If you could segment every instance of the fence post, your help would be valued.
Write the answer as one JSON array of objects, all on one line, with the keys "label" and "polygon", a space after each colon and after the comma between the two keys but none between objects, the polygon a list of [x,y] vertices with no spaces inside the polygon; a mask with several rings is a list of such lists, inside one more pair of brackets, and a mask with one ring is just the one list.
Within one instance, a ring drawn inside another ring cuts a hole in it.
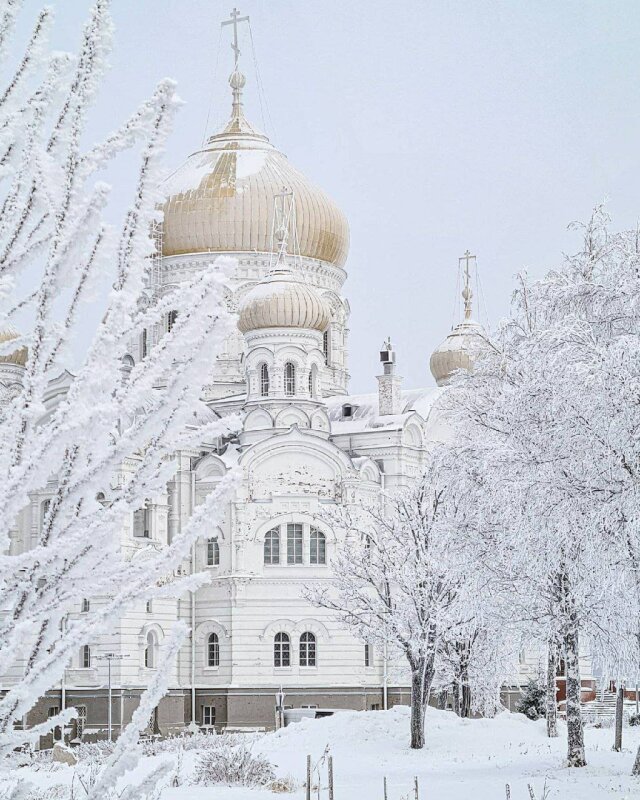
[{"label": "fence post", "polygon": [[334,785],[333,762],[333,757],[329,755],[328,760],[328,771],[329,793],[329,800],[334,800]]},{"label": "fence post", "polygon": [[506,800],[511,800],[511,793],[510,786],[507,782],[506,787]]},{"label": "fence post", "polygon": [[311,757],[309,754],[307,757],[306,784],[306,800],[311,800]]},{"label": "fence post", "polygon": [[419,800],[419,790],[418,779],[416,775],[414,778],[414,792],[415,800]]},{"label": "fence post", "polygon": [[387,779],[385,775],[383,779],[384,791],[384,800],[388,800],[387,793]]}]

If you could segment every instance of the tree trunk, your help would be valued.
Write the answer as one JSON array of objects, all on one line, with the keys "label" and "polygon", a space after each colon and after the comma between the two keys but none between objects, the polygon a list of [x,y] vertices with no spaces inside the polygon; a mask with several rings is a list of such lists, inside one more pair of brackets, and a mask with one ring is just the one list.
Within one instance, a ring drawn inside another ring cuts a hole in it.
[{"label": "tree trunk", "polygon": [[550,739],[558,737],[557,722],[556,678],[558,661],[558,648],[555,640],[550,640],[548,646],[547,674],[546,675],[546,721],[547,735]]},{"label": "tree trunk", "polygon": [[469,646],[465,643],[461,656],[461,680],[462,694],[461,717],[466,718],[470,718],[471,708],[471,692],[469,678]]},{"label": "tree trunk", "polygon": [[455,680],[452,685],[452,708],[456,715],[460,716],[460,686],[459,681]]},{"label": "tree trunk", "polygon": [[581,715],[581,684],[579,660],[579,634],[572,619],[572,623],[564,638],[566,669],[566,707],[568,746],[567,762],[569,767],[581,767],[586,766],[583,725]]},{"label": "tree trunk", "polygon": [[623,722],[624,700],[624,686],[622,682],[620,682],[617,689],[617,693],[615,719],[615,733],[614,750],[617,752],[621,752],[622,748],[622,734]]},{"label": "tree trunk", "polygon": [[632,775],[640,778],[640,745],[637,751],[636,756],[632,770]]},{"label": "tree trunk", "polygon": [[434,676],[434,655],[416,661],[412,668],[411,699],[411,749],[423,749],[425,742],[425,713]]}]

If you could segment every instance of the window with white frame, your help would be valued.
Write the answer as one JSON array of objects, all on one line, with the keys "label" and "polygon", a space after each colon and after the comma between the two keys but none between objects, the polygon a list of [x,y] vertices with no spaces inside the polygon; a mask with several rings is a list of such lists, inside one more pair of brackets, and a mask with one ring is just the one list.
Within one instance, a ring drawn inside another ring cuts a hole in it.
[{"label": "window with white frame", "polygon": [[[292,522],[273,527],[265,533],[263,543],[263,560],[265,565],[278,565],[282,563],[289,565],[327,565],[327,544],[326,535],[316,527],[305,522]],[[285,549],[285,557],[281,562],[281,548]]]},{"label": "window with white frame", "polygon": [[82,668],[91,668],[91,651],[89,645],[85,645],[81,648],[80,655],[80,664]]},{"label": "window with white frame", "polygon": [[90,601],[86,598],[85,597],[82,601],[81,610],[82,613],[86,613],[89,612],[90,608]]},{"label": "window with white frame", "polygon": [[87,705],[76,705],[77,717],[76,724],[77,738],[81,739],[83,735],[86,724],[87,718]]},{"label": "window with white frame", "polygon": [[42,502],[41,507],[41,515],[40,513],[41,521],[41,527],[44,527],[45,521],[50,509],[51,503],[51,499],[47,499]]},{"label": "window with white frame", "polygon": [[143,508],[134,511],[133,518],[133,533],[134,537],[145,538],[150,538],[150,511],[149,507],[150,501],[146,500]]},{"label": "window with white frame", "polygon": [[269,396],[269,392],[270,386],[268,365],[266,363],[262,363],[259,370],[260,390],[260,396],[265,397]]},{"label": "window with white frame", "polygon": [[280,564],[280,531],[278,527],[269,530],[265,535],[264,542],[264,563],[268,565]]},{"label": "window with white frame", "polygon": [[207,637],[207,667],[219,667],[220,661],[220,651],[219,638],[217,634],[214,632]]},{"label": "window with white frame", "polygon": [[303,525],[299,523],[287,523],[287,564],[303,564]]},{"label": "window with white frame", "polygon": [[288,362],[285,364],[284,377],[284,387],[286,396],[295,396],[295,385],[296,371],[295,366],[292,362]]},{"label": "window with white frame", "polygon": [[324,534],[315,527],[310,527],[310,547],[309,556],[310,564],[321,565],[326,564],[326,538]]},{"label": "window with white frame", "polygon": [[207,540],[207,566],[218,566],[220,563],[220,549],[217,537],[214,537]]},{"label": "window with white frame", "polygon": [[153,604],[151,599],[148,599],[146,602],[145,610],[148,614],[152,613],[153,609]]},{"label": "window with white frame", "polygon": [[213,727],[215,724],[216,715],[215,710],[215,706],[201,706],[202,714],[202,727]]},{"label": "window with white frame", "polygon": [[157,638],[154,631],[148,631],[146,638],[146,644],[144,654],[144,659],[145,667],[152,669],[156,669],[157,655]]},{"label": "window with white frame", "polygon": [[278,632],[274,638],[274,667],[280,668],[285,667],[289,667],[291,663],[291,655],[290,638],[288,634],[284,632]]},{"label": "window with white frame", "polygon": [[373,646],[368,643],[364,645],[364,667],[373,667]]},{"label": "window with white frame", "polygon": [[330,330],[328,327],[323,333],[323,351],[325,359],[325,363],[328,364],[329,362],[329,357],[330,335]]},{"label": "window with white frame", "polygon": [[299,665],[302,667],[317,667],[317,653],[316,638],[314,634],[310,632],[305,632],[300,636],[299,655]]}]

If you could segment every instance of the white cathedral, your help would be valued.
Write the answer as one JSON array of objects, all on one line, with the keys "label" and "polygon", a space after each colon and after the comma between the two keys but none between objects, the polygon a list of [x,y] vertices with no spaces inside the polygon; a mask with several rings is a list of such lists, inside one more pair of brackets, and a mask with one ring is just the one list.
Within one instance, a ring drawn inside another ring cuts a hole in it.
[{"label": "white cathedral", "polygon": [[[221,730],[268,728],[276,724],[276,697],[284,707],[375,709],[408,702],[408,687],[387,662],[386,654],[355,638],[328,613],[305,601],[302,591],[312,583],[331,581],[336,536],[323,521],[327,507],[357,503],[409,482],[420,473],[427,450],[440,434],[434,406],[453,370],[470,366],[469,355],[484,335],[470,317],[470,296],[465,297],[467,314],[431,357],[431,369],[439,388],[403,390],[390,343],[382,348],[377,394],[348,395],[348,300],[343,296],[350,232],[344,215],[323,191],[313,185],[244,116],[242,98],[245,77],[236,69],[231,76],[232,112],[228,124],[185,162],[168,181],[161,242],[163,251],[152,272],[149,289],[157,298],[201,269],[211,269],[217,255],[233,256],[238,263],[229,285],[228,304],[238,314],[238,329],[214,363],[202,400],[217,413],[241,412],[244,426],[235,441],[176,453],[177,470],[164,495],[153,497],[122,532],[122,548],[129,554],[170,541],[204,497],[232,466],[241,469],[242,479],[220,529],[208,532],[184,569],[209,572],[211,582],[191,595],[139,604],[109,633],[84,646],[66,670],[63,685],[40,700],[26,721],[34,725],[63,706],[76,705],[81,717],[70,737],[105,737],[107,718],[106,653],[126,656],[112,662],[113,722],[115,735],[130,719],[151,676],[164,637],[177,619],[186,620],[192,636],[174,665],[169,692],[157,707],[153,730],[165,735],[194,725]],[[35,496],[15,532],[13,548],[25,548],[35,539],[55,485]],[[24,352],[0,359],[0,392],[7,392],[24,368]],[[145,357],[158,332],[149,331],[131,348],[131,363]],[[73,377],[66,372],[50,385],[50,405],[66,391]]]}]

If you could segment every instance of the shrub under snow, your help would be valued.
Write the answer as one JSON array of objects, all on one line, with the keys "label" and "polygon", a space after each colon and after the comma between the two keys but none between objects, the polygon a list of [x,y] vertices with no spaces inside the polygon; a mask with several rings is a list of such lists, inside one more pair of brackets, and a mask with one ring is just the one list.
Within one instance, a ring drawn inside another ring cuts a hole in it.
[{"label": "shrub under snow", "polygon": [[194,782],[206,786],[211,786],[219,784],[236,785],[251,787],[265,786],[275,780],[275,774],[272,764],[263,756],[254,754],[247,742],[242,742],[232,745],[225,742],[219,747],[206,750],[196,764]]}]

